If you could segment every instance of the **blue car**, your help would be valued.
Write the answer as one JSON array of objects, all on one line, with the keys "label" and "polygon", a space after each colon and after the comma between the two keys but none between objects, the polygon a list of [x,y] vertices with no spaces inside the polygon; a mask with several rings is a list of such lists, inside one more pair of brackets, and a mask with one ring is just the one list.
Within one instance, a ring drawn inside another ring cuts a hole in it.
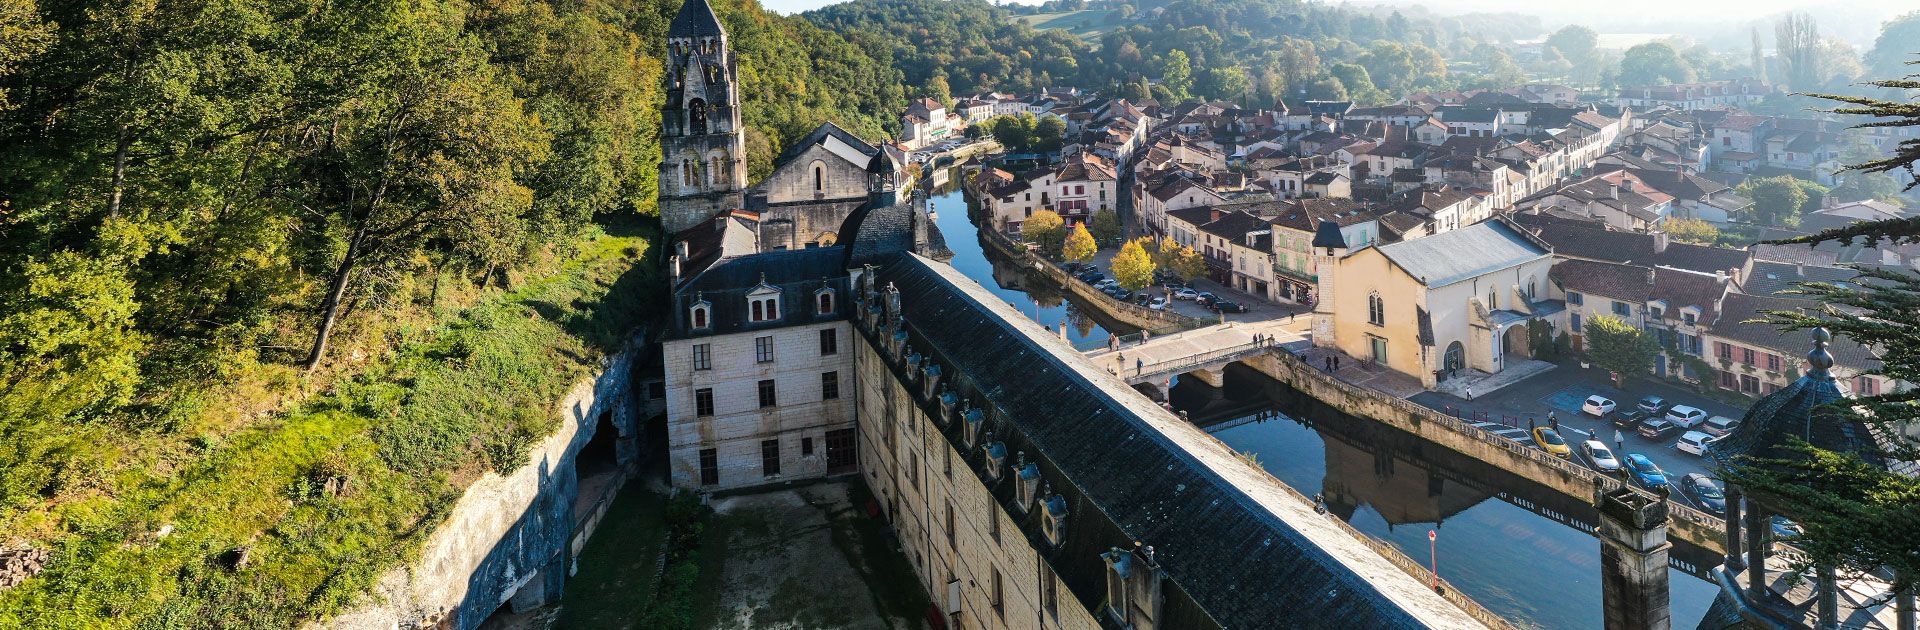
[{"label": "blue car", "polygon": [[1648,490],[1655,490],[1667,487],[1668,483],[1666,475],[1649,459],[1642,454],[1630,453],[1623,459],[1623,469],[1632,484]]}]

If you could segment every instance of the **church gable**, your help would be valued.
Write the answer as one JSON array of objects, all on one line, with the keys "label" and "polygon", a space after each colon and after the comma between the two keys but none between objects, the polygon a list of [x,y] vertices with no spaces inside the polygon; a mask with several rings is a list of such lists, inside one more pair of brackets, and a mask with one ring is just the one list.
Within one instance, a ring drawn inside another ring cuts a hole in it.
[{"label": "church gable", "polygon": [[776,166],[772,174],[757,187],[765,193],[765,202],[771,205],[829,200],[864,200],[870,191],[865,167],[872,154],[864,154],[837,138],[829,137],[825,142],[813,144]]}]

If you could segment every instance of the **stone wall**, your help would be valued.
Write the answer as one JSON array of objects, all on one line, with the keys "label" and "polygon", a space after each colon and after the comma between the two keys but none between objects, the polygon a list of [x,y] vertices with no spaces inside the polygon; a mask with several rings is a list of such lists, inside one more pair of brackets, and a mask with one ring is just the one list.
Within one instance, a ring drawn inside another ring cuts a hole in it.
[{"label": "stone wall", "polygon": [[630,349],[608,360],[600,373],[575,385],[557,408],[563,417],[558,430],[533,446],[525,464],[505,475],[490,472],[470,485],[443,522],[436,526],[412,563],[389,571],[374,588],[369,601],[312,627],[331,629],[396,628],[473,629],[508,601],[514,611],[528,610],[558,599],[571,569],[583,524],[596,522],[619,483],[608,484],[584,514],[574,514],[580,488],[574,457],[592,440],[601,414],[609,414],[620,438],[616,443],[620,480],[637,467],[638,422],[630,396],[630,373],[639,349]]},{"label": "stone wall", "polygon": [[[1352,416],[1380,422],[1430,442],[1510,472],[1581,501],[1591,501],[1596,487],[1605,492],[1627,487],[1621,481],[1515,441],[1497,436],[1443,413],[1380,392],[1347,383],[1326,374],[1288,353],[1274,353],[1249,359],[1244,363],[1288,386]],[[1718,553],[1724,553],[1724,524],[1720,519],[1677,503],[1670,503],[1669,535]]]}]

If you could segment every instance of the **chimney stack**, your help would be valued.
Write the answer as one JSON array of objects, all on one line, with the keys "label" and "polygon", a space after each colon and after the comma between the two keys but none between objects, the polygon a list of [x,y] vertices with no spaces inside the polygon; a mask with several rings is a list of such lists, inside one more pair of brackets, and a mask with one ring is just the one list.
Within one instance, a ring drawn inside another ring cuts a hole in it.
[{"label": "chimney stack", "polygon": [[1663,230],[1652,231],[1653,243],[1653,249],[1656,254],[1664,253],[1668,247],[1669,243],[1669,235]]},{"label": "chimney stack", "polygon": [[671,283],[677,283],[682,275],[682,257],[679,255],[675,255],[670,258],[670,279]]},{"label": "chimney stack", "polygon": [[1803,262],[1796,262],[1795,265],[1796,276],[1802,277],[1806,276]]}]

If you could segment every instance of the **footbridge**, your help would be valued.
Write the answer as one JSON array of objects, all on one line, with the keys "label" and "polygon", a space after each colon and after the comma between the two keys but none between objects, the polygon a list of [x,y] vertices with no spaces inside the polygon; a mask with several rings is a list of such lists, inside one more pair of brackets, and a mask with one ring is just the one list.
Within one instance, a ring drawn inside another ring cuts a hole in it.
[{"label": "footbridge", "polygon": [[1263,321],[1225,323],[1167,335],[1134,339],[1084,353],[1090,360],[1134,386],[1151,385],[1164,397],[1168,381],[1176,375],[1192,375],[1215,387],[1223,386],[1222,371],[1227,365],[1248,360],[1271,353],[1303,348],[1307,342],[1305,330],[1309,328],[1309,322],[1303,318],[1298,320],[1279,319]]}]

